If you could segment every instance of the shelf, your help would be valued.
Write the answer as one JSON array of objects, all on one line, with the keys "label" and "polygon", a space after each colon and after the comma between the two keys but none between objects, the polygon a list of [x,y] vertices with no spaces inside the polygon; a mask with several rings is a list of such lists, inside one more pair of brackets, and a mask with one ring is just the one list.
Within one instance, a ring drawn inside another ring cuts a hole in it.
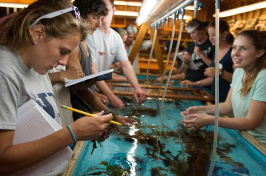
[{"label": "shelf", "polygon": [[[161,41],[167,41],[171,40],[171,38],[167,38],[159,37],[158,39]],[[194,42],[194,40],[192,39],[181,39],[182,42]],[[143,39],[148,40],[150,39],[150,37],[146,37]],[[178,40],[178,38],[174,38],[174,40]]]}]

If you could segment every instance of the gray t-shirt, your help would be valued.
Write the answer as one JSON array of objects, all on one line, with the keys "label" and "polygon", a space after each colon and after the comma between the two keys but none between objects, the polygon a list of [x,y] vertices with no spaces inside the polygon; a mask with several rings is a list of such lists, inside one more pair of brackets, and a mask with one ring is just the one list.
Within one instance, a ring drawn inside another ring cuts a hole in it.
[{"label": "gray t-shirt", "polygon": [[31,99],[35,100],[46,112],[60,124],[59,112],[56,103],[50,80],[47,74],[45,75],[41,75],[32,69],[29,69],[22,61],[20,57],[14,49],[13,52],[10,48],[4,47],[0,47],[0,91],[1,89],[0,98],[0,129],[4,129],[15,130],[16,126],[15,120],[17,116],[17,108],[26,102]]},{"label": "gray t-shirt", "polygon": [[[4,46],[0,46],[0,130],[4,129],[7,130],[16,130],[16,125],[17,109],[23,104],[31,99],[35,101],[53,118],[60,124],[59,112],[56,103],[55,98],[50,80],[47,74],[45,75],[41,75],[32,69],[29,69],[22,61],[20,57],[16,51]],[[63,172],[55,168],[56,172],[53,172],[53,176]],[[64,165],[64,169],[66,167],[67,161],[60,165],[60,166]]]}]

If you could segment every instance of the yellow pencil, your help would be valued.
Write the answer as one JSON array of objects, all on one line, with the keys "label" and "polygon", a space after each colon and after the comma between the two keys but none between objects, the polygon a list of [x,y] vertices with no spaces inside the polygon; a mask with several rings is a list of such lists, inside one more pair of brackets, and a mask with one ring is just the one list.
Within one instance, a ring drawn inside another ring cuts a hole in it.
[{"label": "yellow pencil", "polygon": [[[92,117],[97,117],[97,115],[91,114],[80,110],[69,107],[64,105],[60,105],[60,107],[73,111],[87,116]],[[123,125],[120,123],[112,120],[109,122],[117,125]]]}]

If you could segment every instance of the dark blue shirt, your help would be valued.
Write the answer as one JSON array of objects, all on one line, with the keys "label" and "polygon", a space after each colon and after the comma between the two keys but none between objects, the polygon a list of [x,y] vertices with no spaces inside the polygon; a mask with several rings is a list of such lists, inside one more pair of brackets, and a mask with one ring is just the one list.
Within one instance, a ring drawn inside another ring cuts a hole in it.
[{"label": "dark blue shirt", "polygon": [[[224,102],[226,99],[228,93],[230,89],[230,85],[231,83],[224,80],[220,75],[219,77],[219,102]],[[228,72],[233,73],[233,62],[231,56],[232,48],[230,48],[226,54],[224,56],[219,62],[220,63],[223,65],[223,70]],[[212,84],[212,95],[215,96],[215,79],[214,77]],[[210,67],[215,67],[215,54],[214,52],[212,63],[211,62]]]},{"label": "dark blue shirt", "polygon": [[[204,74],[205,69],[209,66],[205,64],[205,63],[200,56],[196,55],[194,52],[195,43],[191,43],[185,51],[189,52],[191,55],[191,57],[192,63],[193,61],[197,68],[196,70],[193,70],[189,68],[186,74],[186,78],[184,78],[193,82],[201,80],[206,78],[206,76]],[[213,58],[213,54],[214,48],[208,38],[204,43],[200,44],[197,45],[208,58]]]}]

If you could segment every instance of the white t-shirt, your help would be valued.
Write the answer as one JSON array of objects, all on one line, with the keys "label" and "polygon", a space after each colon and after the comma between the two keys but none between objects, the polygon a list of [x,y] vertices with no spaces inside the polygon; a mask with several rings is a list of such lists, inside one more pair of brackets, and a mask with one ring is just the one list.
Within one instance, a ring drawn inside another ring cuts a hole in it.
[{"label": "white t-shirt", "polygon": [[114,60],[119,62],[120,61],[124,61],[128,60],[128,57],[122,40],[119,34],[112,29],[110,28],[109,36],[105,34],[98,28],[92,35],[88,35],[86,39],[86,41],[92,61],[92,62],[96,63],[96,68],[97,72],[103,71],[109,69],[112,64]]}]

